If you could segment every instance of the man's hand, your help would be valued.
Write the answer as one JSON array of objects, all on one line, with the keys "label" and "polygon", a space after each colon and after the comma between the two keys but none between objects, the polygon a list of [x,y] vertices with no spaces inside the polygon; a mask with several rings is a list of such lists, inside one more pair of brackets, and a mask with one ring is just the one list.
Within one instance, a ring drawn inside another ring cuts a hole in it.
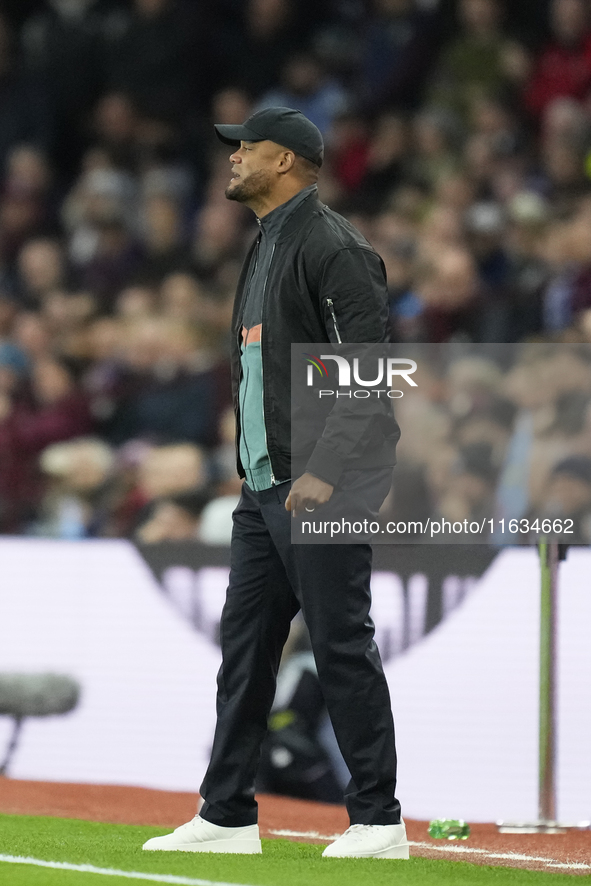
[{"label": "man's hand", "polygon": [[293,484],[290,492],[285,503],[286,510],[291,511],[293,516],[306,512],[311,512],[317,507],[327,502],[333,493],[334,487],[328,483],[308,473],[304,473],[301,477],[296,480]]}]

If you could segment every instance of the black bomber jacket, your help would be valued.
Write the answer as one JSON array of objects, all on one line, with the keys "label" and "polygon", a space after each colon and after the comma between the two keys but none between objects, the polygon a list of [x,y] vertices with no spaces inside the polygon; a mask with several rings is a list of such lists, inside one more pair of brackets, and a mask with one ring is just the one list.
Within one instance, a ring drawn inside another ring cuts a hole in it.
[{"label": "black bomber jacket", "polygon": [[[321,203],[315,192],[309,195],[285,222],[275,246],[263,294],[261,350],[263,373],[263,398],[268,450],[274,483],[292,478],[291,443],[291,343],[330,343],[340,349],[340,343],[380,343],[386,341],[388,302],[385,267],[382,260],[366,240],[347,220]],[[299,464],[296,476],[306,470],[336,487],[342,471],[355,466],[356,441],[345,431],[346,405],[333,407],[325,401],[321,407],[326,413],[319,424],[317,415],[298,423],[298,440],[293,462]],[[239,454],[240,419],[238,397],[241,375],[241,334],[246,284],[256,241],[246,257],[237,288],[232,324],[231,360],[233,397],[237,423],[237,464],[239,476],[245,476]],[[375,417],[368,416],[365,431],[366,438],[364,466],[377,467],[395,464],[395,449],[400,433],[392,412],[388,411],[376,424]]]}]

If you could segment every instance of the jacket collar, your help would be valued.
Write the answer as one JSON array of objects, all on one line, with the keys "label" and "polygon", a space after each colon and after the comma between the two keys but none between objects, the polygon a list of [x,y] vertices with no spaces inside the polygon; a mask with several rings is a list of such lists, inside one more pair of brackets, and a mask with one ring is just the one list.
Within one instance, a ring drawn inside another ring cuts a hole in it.
[{"label": "jacket collar", "polygon": [[291,215],[296,211],[299,205],[303,202],[313,193],[317,193],[317,185],[315,184],[302,189],[291,198],[284,203],[277,207],[261,219],[257,219],[261,229],[266,236],[272,241],[278,239],[284,224],[286,224]]},{"label": "jacket collar", "polygon": [[313,191],[294,211],[286,221],[281,230],[277,243],[279,243],[291,237],[295,231],[299,230],[313,215],[322,211],[327,208],[319,199],[316,191]]}]

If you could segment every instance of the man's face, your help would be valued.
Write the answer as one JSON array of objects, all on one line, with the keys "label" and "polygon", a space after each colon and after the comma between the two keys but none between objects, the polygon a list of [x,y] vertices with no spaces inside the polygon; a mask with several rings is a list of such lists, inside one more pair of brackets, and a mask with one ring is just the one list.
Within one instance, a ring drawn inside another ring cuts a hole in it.
[{"label": "man's face", "polygon": [[266,198],[271,194],[275,183],[273,172],[283,149],[274,143],[267,140],[258,142],[241,141],[241,146],[229,157],[232,164],[232,177],[225,191],[225,195],[228,199],[243,203]]}]

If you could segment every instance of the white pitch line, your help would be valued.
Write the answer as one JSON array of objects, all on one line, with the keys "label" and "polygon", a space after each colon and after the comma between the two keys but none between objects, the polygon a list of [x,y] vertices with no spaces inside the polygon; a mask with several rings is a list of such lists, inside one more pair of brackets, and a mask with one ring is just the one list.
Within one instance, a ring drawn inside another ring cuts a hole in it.
[{"label": "white pitch line", "polygon": [[519,853],[501,853],[493,852],[488,850],[459,845],[447,846],[437,846],[429,843],[408,841],[411,846],[442,852],[450,852],[458,854],[477,854],[484,855],[488,858],[517,861],[533,862],[542,863],[549,867],[556,867],[574,870],[591,870],[591,864],[581,863],[562,863],[546,857],[531,856]]},{"label": "white pitch line", "polygon": [[47,861],[28,857],[22,857],[0,854],[0,862],[16,864],[30,865],[48,868],[109,876],[115,876],[125,878],[169,884],[176,886],[244,886],[244,884],[234,884],[216,881],[189,878],[172,875],[154,874],[105,868],[101,868],[86,864],[78,865],[62,862]]},{"label": "white pitch line", "polygon": [[[409,841],[409,845],[444,853],[483,855],[488,858],[500,860],[508,860],[518,862],[531,862],[542,863],[546,866],[568,870],[591,870],[591,864],[579,863],[567,863],[557,862],[551,858],[532,856],[515,853],[497,853],[488,850],[458,845],[452,845],[440,846],[423,842]],[[269,833],[278,836],[286,836],[310,838],[326,841],[336,840],[340,835],[323,835],[316,831],[301,832],[290,830],[269,830]]]},{"label": "white pitch line", "polygon": [[312,831],[302,832],[285,829],[278,830],[271,829],[267,832],[276,836],[283,836],[304,837],[321,840],[328,841],[336,840],[341,834],[323,835],[316,831]]}]

